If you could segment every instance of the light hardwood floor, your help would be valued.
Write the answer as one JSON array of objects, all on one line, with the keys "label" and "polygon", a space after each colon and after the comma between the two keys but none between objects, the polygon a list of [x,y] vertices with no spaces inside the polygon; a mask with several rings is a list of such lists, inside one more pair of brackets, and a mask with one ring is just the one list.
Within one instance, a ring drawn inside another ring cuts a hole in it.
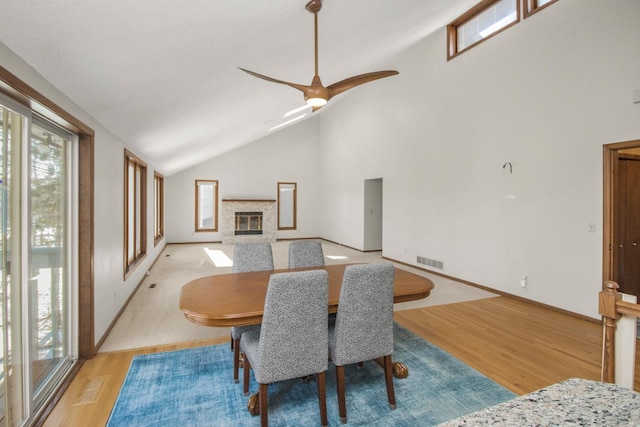
[{"label": "light hardwood floor", "polygon": [[[601,356],[601,328],[599,324],[507,297],[497,297],[466,302],[395,312],[396,321],[440,347],[517,394],[524,394],[571,377],[599,379]],[[104,426],[107,420],[133,355],[228,342],[226,337],[194,342],[101,354],[86,362],[44,425],[48,426],[83,427]],[[636,390],[640,390],[640,383],[636,374]]]}]

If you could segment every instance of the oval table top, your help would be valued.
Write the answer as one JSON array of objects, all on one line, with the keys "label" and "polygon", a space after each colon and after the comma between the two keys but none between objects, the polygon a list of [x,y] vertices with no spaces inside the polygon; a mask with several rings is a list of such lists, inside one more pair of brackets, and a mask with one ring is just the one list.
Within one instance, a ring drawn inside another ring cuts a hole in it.
[{"label": "oval table top", "polygon": [[[194,323],[207,326],[227,327],[257,324],[261,322],[268,283],[271,274],[316,269],[308,268],[274,270],[246,273],[236,273],[207,276],[190,281],[182,287],[179,306],[187,319]],[[430,279],[395,267],[394,278],[394,302],[404,302],[426,298],[435,286]],[[337,264],[321,267],[328,272],[329,289],[328,313],[336,313],[344,270],[348,264]]]}]

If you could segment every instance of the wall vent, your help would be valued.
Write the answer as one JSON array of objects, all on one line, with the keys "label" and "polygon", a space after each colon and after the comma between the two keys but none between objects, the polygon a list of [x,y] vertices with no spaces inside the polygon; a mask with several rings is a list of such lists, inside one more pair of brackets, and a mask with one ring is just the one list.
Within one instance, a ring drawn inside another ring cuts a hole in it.
[{"label": "wall vent", "polygon": [[435,268],[442,269],[443,269],[443,261],[440,261],[424,257],[418,256],[417,259],[417,263],[420,264]]}]

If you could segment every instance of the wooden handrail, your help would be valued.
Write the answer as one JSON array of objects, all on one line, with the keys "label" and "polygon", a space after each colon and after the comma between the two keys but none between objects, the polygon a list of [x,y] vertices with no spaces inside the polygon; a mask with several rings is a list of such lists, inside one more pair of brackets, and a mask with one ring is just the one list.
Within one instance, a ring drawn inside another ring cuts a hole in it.
[{"label": "wooden handrail", "polygon": [[599,313],[602,317],[603,327],[602,368],[601,375],[601,381],[611,383],[615,383],[615,332],[617,320],[623,315],[627,315],[640,317],[640,304],[632,303],[626,301],[622,301],[622,294],[618,292],[619,286],[615,281],[605,281],[604,288],[599,294]]}]

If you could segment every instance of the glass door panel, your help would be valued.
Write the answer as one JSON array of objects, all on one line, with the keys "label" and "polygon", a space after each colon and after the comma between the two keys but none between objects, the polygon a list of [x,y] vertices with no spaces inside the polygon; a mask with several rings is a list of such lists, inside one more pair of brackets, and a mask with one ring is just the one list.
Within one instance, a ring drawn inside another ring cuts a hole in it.
[{"label": "glass door panel", "polygon": [[21,181],[21,152],[25,138],[26,117],[11,110],[0,102],[0,255],[2,259],[0,265],[0,387],[0,426],[18,425],[26,419],[25,394],[24,380],[25,376],[24,365],[22,331],[22,260],[21,226],[22,222],[21,199],[22,186]]},{"label": "glass door panel", "polygon": [[0,427],[24,425],[34,420],[42,406],[71,366],[77,351],[72,348],[73,326],[70,320],[77,304],[72,296],[71,254],[75,245],[71,226],[76,195],[71,184],[74,149],[76,142],[75,136],[32,114],[27,108],[0,94]]},{"label": "glass door panel", "polygon": [[69,359],[68,315],[67,302],[68,277],[67,270],[68,200],[67,181],[68,147],[70,143],[70,136],[45,124],[34,122],[31,127],[30,174],[29,198],[30,202],[30,252],[29,273],[30,305],[31,350],[31,377],[36,405],[59,370]]}]

